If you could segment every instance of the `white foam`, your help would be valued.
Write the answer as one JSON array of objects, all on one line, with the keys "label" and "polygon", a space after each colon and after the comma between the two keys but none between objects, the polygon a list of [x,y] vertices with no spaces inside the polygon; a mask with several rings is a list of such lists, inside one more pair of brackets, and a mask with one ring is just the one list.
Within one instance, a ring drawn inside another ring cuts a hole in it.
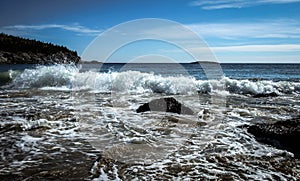
[{"label": "white foam", "polygon": [[33,88],[31,87],[37,88],[50,86],[53,87],[58,87],[65,86],[69,84],[71,79],[78,71],[78,69],[73,65],[66,65],[56,64],[58,65],[46,66],[38,66],[34,69],[26,69],[19,75],[13,80],[13,85],[17,87],[26,88]]},{"label": "white foam", "polygon": [[61,91],[64,92],[62,91],[68,92],[72,90],[71,88],[70,90],[70,88],[66,86],[58,87],[51,87],[48,86],[40,88],[40,90],[50,90]]},{"label": "white foam", "polygon": [[62,91],[77,90],[83,90],[87,89],[96,92],[121,92],[138,94],[147,93],[183,94],[195,94],[197,91],[201,93],[207,93],[216,92],[222,95],[229,94],[253,95],[274,93],[278,95],[285,94],[296,93],[300,92],[300,83],[284,81],[276,82],[269,80],[252,81],[250,80],[236,80],[225,77],[220,80],[197,80],[193,77],[189,76],[167,76],[157,75],[153,73],[145,73],[137,71],[115,72],[102,73],[93,71],[81,72],[75,65],[54,65],[50,66],[39,66],[35,69],[26,69],[13,80],[13,86],[20,88],[41,88],[44,90],[58,90]]}]

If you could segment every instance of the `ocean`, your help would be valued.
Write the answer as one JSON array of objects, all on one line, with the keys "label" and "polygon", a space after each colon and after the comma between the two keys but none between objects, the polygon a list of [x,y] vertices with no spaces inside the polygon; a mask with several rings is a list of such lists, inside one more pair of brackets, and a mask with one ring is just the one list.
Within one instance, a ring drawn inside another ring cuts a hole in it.
[{"label": "ocean", "polygon": [[[0,65],[0,180],[66,180],[70,179],[79,180],[234,180],[300,180],[300,161],[293,153],[261,142],[246,130],[248,126],[259,123],[272,123],[298,117],[300,110],[300,64],[226,64],[206,63],[202,68],[199,63],[191,64],[89,64],[69,65]],[[152,100],[171,97],[195,112],[191,115],[160,111],[150,105],[150,111],[139,113],[135,111],[143,104]]]}]

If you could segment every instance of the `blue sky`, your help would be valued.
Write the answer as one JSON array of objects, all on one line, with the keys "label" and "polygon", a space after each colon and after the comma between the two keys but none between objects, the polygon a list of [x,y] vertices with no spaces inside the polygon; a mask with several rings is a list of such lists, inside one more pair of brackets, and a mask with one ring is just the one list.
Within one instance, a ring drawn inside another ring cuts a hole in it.
[{"label": "blue sky", "polygon": [[[192,30],[207,43],[221,63],[233,62],[238,63],[256,62],[263,63],[300,63],[300,0],[218,0],[211,1],[207,0],[118,0],[81,0],[59,1],[10,0],[0,2],[0,31],[6,33],[53,43],[63,45],[82,54],[87,46],[100,34],[117,25],[124,22],[143,18],[160,18],[175,21]],[[118,51],[111,57],[111,61],[116,62],[126,61],[145,54],[157,54],[172,58],[176,57],[182,62],[194,61],[172,45],[156,41],[146,41],[144,42],[137,42],[124,47]]]}]

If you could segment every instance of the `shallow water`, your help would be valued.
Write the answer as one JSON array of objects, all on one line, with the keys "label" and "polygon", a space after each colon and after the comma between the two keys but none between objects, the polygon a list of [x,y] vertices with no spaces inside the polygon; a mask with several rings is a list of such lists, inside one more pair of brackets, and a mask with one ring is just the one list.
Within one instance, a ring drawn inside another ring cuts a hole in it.
[{"label": "shallow water", "polygon": [[[293,154],[284,150],[280,150],[268,145],[257,142],[253,136],[247,132],[246,126],[258,122],[273,122],[294,117],[299,114],[300,103],[298,82],[283,79],[279,81],[267,80],[241,80],[225,78],[219,82],[203,80],[185,76],[175,76],[146,73],[134,71],[98,73],[89,71],[81,72],[74,67],[56,66],[34,69],[28,69],[12,80],[8,86],[3,86],[0,92],[0,122],[1,146],[0,176],[2,180],[9,180],[66,179],[107,180],[192,179],[283,180],[298,180],[300,176],[299,159],[294,158]],[[155,111],[140,113],[135,111],[140,105],[151,100],[162,97],[173,97],[200,114],[190,115],[183,115]],[[254,95],[263,93],[267,94],[273,91],[280,96],[274,97],[265,97],[255,98]],[[217,89],[222,82],[224,85],[221,90]],[[208,110],[208,114],[202,114],[204,109]]]}]

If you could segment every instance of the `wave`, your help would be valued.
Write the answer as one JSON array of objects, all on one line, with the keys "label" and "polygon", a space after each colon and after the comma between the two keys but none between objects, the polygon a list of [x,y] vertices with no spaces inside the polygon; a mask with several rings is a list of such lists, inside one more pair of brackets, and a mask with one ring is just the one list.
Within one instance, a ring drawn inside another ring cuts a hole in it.
[{"label": "wave", "polygon": [[78,70],[75,65],[65,65],[55,64],[57,65],[47,66],[40,65],[33,69],[26,69],[12,81],[13,88],[14,87],[21,88],[31,88],[52,87],[58,87],[68,85],[73,77],[74,77],[77,72],[78,74]]},{"label": "wave", "polygon": [[18,71],[11,70],[4,72],[0,72],[0,86],[5,85],[9,83],[15,78],[22,73],[20,72],[22,71]]},{"label": "wave", "polygon": [[100,92],[112,92],[110,91],[133,93],[146,93],[183,94],[192,94],[196,92],[201,93],[208,94],[212,92],[225,92],[246,95],[276,95],[296,93],[300,93],[300,83],[285,81],[274,82],[270,80],[260,80],[256,81],[250,80],[238,80],[225,77],[220,80],[198,80],[191,76],[167,76],[157,75],[153,73],[145,73],[137,71],[113,72],[102,73],[93,71],[80,72],[78,68],[74,65],[54,65],[50,66],[38,66],[34,69],[26,69],[14,78],[11,84],[16,88],[43,88],[56,89],[60,90],[62,88],[72,90],[85,90],[83,89],[94,90]]},{"label": "wave", "polygon": [[245,80],[238,80],[226,78],[225,78],[221,81],[224,81],[225,89],[227,91],[231,93],[241,94],[246,95],[248,94],[253,95],[269,95],[273,93],[277,95],[284,94],[299,93],[300,91],[300,83],[296,82],[283,81],[275,82],[268,80],[255,81]]}]

